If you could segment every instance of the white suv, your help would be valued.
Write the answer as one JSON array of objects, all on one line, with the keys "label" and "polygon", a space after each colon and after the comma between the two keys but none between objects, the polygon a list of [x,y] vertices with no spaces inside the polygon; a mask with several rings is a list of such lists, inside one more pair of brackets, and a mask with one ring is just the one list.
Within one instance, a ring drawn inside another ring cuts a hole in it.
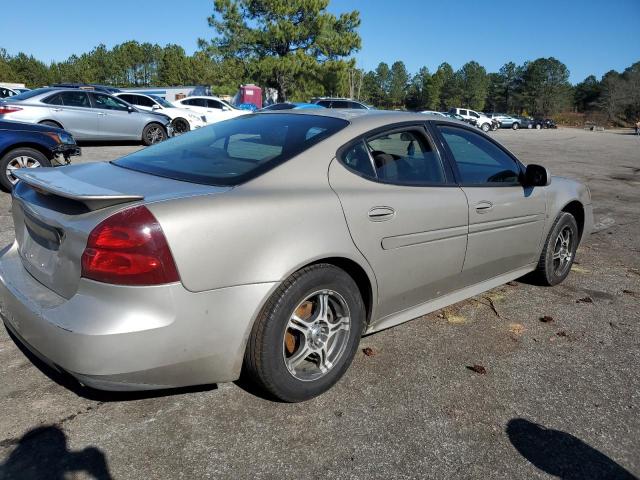
[{"label": "white suv", "polygon": [[170,103],[165,99],[155,95],[130,92],[122,92],[113,94],[128,103],[146,111],[159,111],[171,118],[173,129],[175,134],[181,134],[202,127],[206,125],[206,118],[183,108],[179,108]]},{"label": "white suv", "polygon": [[469,109],[457,108],[450,108],[449,113],[457,114],[461,116],[466,120],[470,120],[479,128],[483,131],[487,132],[493,128],[493,124],[492,119],[486,116],[485,115]]}]

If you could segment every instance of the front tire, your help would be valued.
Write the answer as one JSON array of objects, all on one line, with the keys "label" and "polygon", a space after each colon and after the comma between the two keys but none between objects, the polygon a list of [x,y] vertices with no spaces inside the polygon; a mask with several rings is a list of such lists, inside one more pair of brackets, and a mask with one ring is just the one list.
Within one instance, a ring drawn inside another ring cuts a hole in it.
[{"label": "front tire", "polygon": [[579,241],[579,232],[576,220],[571,213],[561,212],[556,219],[547,238],[539,260],[537,268],[534,274],[543,285],[552,286],[559,284],[568,276],[574,261]]},{"label": "front tire", "polygon": [[25,147],[12,150],[5,154],[0,160],[0,187],[9,192],[18,181],[12,172],[17,169],[24,168],[51,167],[50,160],[40,151],[30,148]]},{"label": "front tire", "polygon": [[177,134],[182,134],[190,131],[190,126],[186,119],[180,118],[178,118],[173,121],[173,125],[174,133]]},{"label": "front tire", "polygon": [[157,123],[150,123],[143,129],[142,138],[142,142],[145,146],[149,146],[154,144],[159,143],[167,139],[167,133],[163,126]]},{"label": "front tire", "polygon": [[491,129],[491,125],[490,127],[489,123],[483,123],[481,126],[481,130],[486,133],[487,132]]},{"label": "front tire", "polygon": [[516,122],[512,124],[512,129],[514,130],[518,130],[519,128],[519,124]]},{"label": "front tire", "polygon": [[365,307],[357,285],[346,272],[330,264],[316,264],[298,271],[285,281],[271,297],[254,324],[245,353],[244,368],[250,379],[276,398],[288,402],[297,402],[310,399],[327,391],[341,378],[349,366],[356,352],[365,324]]},{"label": "front tire", "polygon": [[535,128],[539,130],[542,128],[542,125],[538,123],[539,124],[536,124]]}]

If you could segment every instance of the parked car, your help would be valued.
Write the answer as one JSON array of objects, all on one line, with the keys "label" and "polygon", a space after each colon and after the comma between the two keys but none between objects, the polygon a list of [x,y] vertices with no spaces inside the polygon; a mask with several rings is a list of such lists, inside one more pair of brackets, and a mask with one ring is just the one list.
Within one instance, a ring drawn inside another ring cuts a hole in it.
[{"label": "parked car", "polygon": [[117,140],[140,141],[147,146],[164,140],[173,134],[170,118],[162,113],[144,112],[109,94],[76,88],[60,88],[48,87],[33,90],[3,100],[0,104],[0,119],[41,124],[66,129],[78,140],[109,141]]},{"label": "parked car", "polygon": [[469,109],[459,108],[452,108],[448,111],[451,113],[457,114],[464,118],[475,122],[474,125],[481,129],[482,131],[487,132],[491,130],[495,130],[497,128],[496,123],[489,118],[475,111]]},{"label": "parked car", "polygon": [[260,110],[263,111],[284,110],[297,109],[321,109],[326,107],[316,104],[312,103],[296,102],[286,102],[282,103],[278,103],[266,106]]},{"label": "parked car", "polygon": [[555,122],[551,119],[538,117],[533,120],[533,127],[537,129],[553,129],[557,128],[557,126]]},{"label": "parked car", "polygon": [[186,109],[206,118],[206,122],[210,124],[235,117],[252,113],[250,110],[242,110],[234,107],[220,98],[208,96],[194,96],[174,101],[173,104],[177,107]]},{"label": "parked car", "polygon": [[18,180],[13,174],[15,170],[23,168],[33,168],[57,166],[70,163],[70,157],[80,155],[81,151],[70,132],[48,126],[0,120],[0,186],[8,192]]},{"label": "parked car", "polygon": [[535,123],[534,122],[533,118],[519,115],[513,115],[513,119],[514,118],[519,121],[519,128],[525,128],[530,129],[534,128]]},{"label": "parked car", "polygon": [[493,113],[489,115],[492,120],[497,120],[499,123],[499,128],[511,128],[517,131],[521,126],[521,121],[516,117],[501,113]]},{"label": "parked car", "polygon": [[1,87],[0,85],[0,99],[11,97],[20,94],[18,93],[21,93],[14,89],[7,87]]},{"label": "parked car", "polygon": [[163,98],[155,95],[130,92],[114,93],[114,96],[119,98],[141,110],[150,111],[158,111],[166,115],[171,118],[173,130],[175,134],[181,134],[204,126],[207,124],[205,115],[198,115],[186,109],[177,107]]},{"label": "parked car", "polygon": [[355,355],[361,335],[389,328],[533,272],[541,283],[554,286],[568,276],[581,238],[589,232],[593,223],[590,193],[584,185],[564,177],[551,177],[546,168],[531,164],[525,167],[513,154],[482,132],[458,122],[412,113],[306,109],[258,113],[218,123],[112,161],[81,164],[58,169],[18,171],[12,209],[17,241],[0,255],[0,299],[3,320],[14,337],[48,362],[78,378],[82,384],[106,390],[151,389],[237,380],[242,368],[259,386],[284,401],[302,401],[326,391],[341,378]]},{"label": "parked car", "polygon": [[314,103],[326,108],[341,109],[363,109],[368,110],[373,109],[373,107],[362,102],[353,99],[347,98],[319,97],[311,99],[311,103]]}]

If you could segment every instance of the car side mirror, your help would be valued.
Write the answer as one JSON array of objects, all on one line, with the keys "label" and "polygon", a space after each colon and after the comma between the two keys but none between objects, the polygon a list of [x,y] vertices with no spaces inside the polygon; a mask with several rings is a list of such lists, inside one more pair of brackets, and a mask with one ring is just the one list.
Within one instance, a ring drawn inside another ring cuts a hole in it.
[{"label": "car side mirror", "polygon": [[155,104],[153,105],[152,106],[152,110],[154,111],[159,110],[162,108],[159,105]]},{"label": "car side mirror", "polygon": [[130,113],[132,113],[136,111],[136,110],[133,106],[129,105],[127,108],[127,111]]},{"label": "car side mirror", "polygon": [[528,164],[526,168],[524,176],[524,185],[532,187],[539,186],[548,186],[551,182],[551,175],[548,169],[540,165],[534,164]]},{"label": "car side mirror", "polygon": [[232,109],[228,108],[230,107],[224,106],[222,107],[222,111],[229,111]]}]

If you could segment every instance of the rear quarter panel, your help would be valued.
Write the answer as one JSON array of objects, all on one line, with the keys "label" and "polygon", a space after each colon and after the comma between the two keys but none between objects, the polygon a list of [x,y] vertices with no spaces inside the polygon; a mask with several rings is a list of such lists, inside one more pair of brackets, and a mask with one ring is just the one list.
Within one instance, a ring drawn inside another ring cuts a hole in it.
[{"label": "rear quarter panel", "polygon": [[323,258],[342,257],[355,261],[367,272],[375,296],[376,289],[375,278],[368,264],[352,242],[338,198],[328,185],[328,166],[335,153],[335,144],[328,147],[322,142],[296,157],[266,173],[262,176],[223,194],[182,199],[147,205],[162,225],[175,259],[183,283],[187,289],[196,292],[243,284],[281,281],[303,266]]}]

